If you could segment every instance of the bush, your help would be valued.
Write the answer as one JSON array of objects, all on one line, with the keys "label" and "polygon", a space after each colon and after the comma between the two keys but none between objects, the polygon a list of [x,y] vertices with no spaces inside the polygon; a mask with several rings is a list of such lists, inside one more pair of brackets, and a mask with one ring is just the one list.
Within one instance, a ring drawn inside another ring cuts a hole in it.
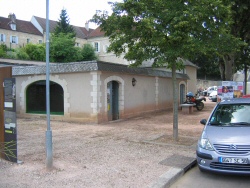
[{"label": "bush", "polygon": [[24,47],[24,51],[26,52],[30,59],[30,60],[41,61],[45,61],[46,59],[46,52],[45,45],[43,44],[37,44],[39,45],[31,44],[32,43],[28,44]]},{"label": "bush", "polygon": [[0,57],[1,57],[5,58],[7,55],[7,46],[3,44],[1,44],[0,47]]},{"label": "bush", "polygon": [[83,59],[81,60],[86,61],[96,60],[97,58],[97,56],[96,56],[94,47],[90,44],[85,44],[82,49],[82,53]]},{"label": "bush", "polygon": [[7,55],[5,50],[4,52],[4,50],[0,48],[0,57],[1,57],[5,58]]},{"label": "bush", "polygon": [[25,52],[24,48],[19,48],[15,50],[16,54],[16,58],[22,60],[29,60],[30,59],[29,55]]}]

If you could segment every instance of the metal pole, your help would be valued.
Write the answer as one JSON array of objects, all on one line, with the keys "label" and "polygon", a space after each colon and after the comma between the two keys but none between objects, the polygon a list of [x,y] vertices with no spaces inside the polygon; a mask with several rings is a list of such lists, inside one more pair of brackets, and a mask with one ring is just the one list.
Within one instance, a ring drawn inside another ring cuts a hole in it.
[{"label": "metal pole", "polygon": [[49,75],[50,77],[49,56],[49,0],[46,0],[46,104],[47,122],[46,141],[46,167],[47,169],[51,169],[53,165],[52,152],[52,133],[50,125],[50,80]]}]

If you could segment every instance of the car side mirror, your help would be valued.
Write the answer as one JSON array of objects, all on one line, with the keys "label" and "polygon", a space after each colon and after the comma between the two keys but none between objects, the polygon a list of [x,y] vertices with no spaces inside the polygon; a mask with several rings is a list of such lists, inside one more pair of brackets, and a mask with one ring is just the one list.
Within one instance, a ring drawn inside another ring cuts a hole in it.
[{"label": "car side mirror", "polygon": [[204,125],[208,122],[207,121],[206,119],[202,119],[201,121],[200,119],[200,123]]}]

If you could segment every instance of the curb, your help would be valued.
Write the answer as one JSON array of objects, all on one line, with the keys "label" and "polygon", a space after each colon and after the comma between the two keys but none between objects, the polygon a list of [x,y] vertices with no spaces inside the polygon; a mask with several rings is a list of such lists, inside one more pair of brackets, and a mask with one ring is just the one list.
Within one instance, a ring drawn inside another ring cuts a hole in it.
[{"label": "curb", "polygon": [[150,185],[149,184],[148,188],[168,188],[181,177],[190,169],[194,166],[196,165],[196,159],[193,159],[193,161],[185,167],[183,168],[178,168],[172,167],[165,173],[160,176],[158,180],[154,182]]}]

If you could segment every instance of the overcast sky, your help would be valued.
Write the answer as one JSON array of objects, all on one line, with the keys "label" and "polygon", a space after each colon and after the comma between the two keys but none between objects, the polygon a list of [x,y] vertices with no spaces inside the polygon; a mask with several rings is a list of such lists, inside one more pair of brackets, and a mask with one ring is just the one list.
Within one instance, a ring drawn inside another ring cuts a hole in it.
[{"label": "overcast sky", "polygon": [[[66,9],[68,16],[70,20],[70,24],[77,26],[81,26],[84,27],[87,20],[91,19],[94,14],[95,14],[96,10],[106,10],[111,13],[111,8],[107,1],[122,1],[120,0],[49,0],[49,19],[52,20],[58,21],[60,16],[61,11],[63,8]],[[0,17],[8,17],[9,13],[14,13],[17,19],[21,20],[30,21],[32,16],[36,16],[46,18],[46,0],[0,0]],[[90,23],[90,28],[95,28],[97,27],[94,23]]]}]

